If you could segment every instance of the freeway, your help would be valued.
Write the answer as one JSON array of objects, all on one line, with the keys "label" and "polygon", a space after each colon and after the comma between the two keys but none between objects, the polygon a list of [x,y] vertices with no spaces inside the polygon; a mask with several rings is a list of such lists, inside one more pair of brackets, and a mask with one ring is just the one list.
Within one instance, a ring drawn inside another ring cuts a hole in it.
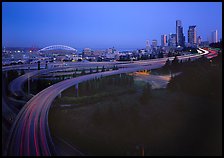
[{"label": "freeway", "polygon": [[[114,61],[112,62],[85,62],[87,63],[83,62],[56,62],[48,63],[48,66],[53,68],[54,67],[61,67],[67,65],[67,66],[78,67],[82,66],[84,64],[87,66],[99,66],[108,65],[112,65],[116,64],[117,65],[130,63],[131,62]],[[30,67],[30,69],[37,69],[37,63],[32,63],[34,64],[24,64],[20,65],[4,66],[2,67],[2,71],[6,71],[16,69],[16,70],[19,69],[28,69],[26,68]],[[202,54],[208,54],[210,50],[209,51],[205,49],[199,48],[198,47],[197,51]],[[45,67],[45,63],[41,63],[40,65],[41,67]],[[156,60],[158,59],[150,59],[150,61]],[[203,50],[206,53],[202,53]]]},{"label": "freeway", "polygon": [[[101,67],[105,65],[111,67],[116,64],[120,68],[135,67],[139,65],[148,65],[148,62],[144,61],[137,61],[133,63],[127,62],[103,62],[97,63],[99,62],[87,63],[69,63],[66,65],[65,65],[58,67],[54,67],[54,65],[51,66],[51,68],[47,69],[38,70],[30,72],[27,73],[13,80],[9,85],[9,89],[14,96],[25,96],[25,94],[22,89],[23,84],[30,78],[38,75],[45,74],[49,74],[47,73],[58,71],[58,72],[63,71],[69,71],[74,70],[77,68],[85,68],[94,67],[98,66]],[[155,60],[149,61],[152,62],[164,61],[167,59],[164,59],[166,58],[153,61]],[[16,66],[17,67],[12,67],[14,68],[18,67]],[[58,65],[58,63],[55,64]]]},{"label": "freeway", "polygon": [[[153,59],[140,61],[126,62],[114,61],[116,62],[86,62],[88,63],[82,62],[71,62],[66,64],[64,63],[59,62],[55,63],[49,63],[49,65],[47,66],[51,67],[47,70],[43,69],[44,70],[38,70],[31,72],[25,74],[17,78],[10,83],[9,88],[13,95],[17,96],[18,95],[25,95],[23,91],[22,90],[22,86],[26,81],[27,79],[32,77],[38,75],[42,74],[61,70],[63,71],[65,67],[68,68],[70,67],[72,69],[77,68],[81,68],[92,67],[101,66],[101,67],[106,65],[110,67],[111,66],[117,65],[119,69],[120,68],[128,68],[132,67],[148,65],[161,61],[165,62],[168,58],[161,58],[157,59]],[[178,58],[182,60],[186,60],[189,58],[193,59],[196,58],[200,57],[201,55],[205,55],[209,53],[209,51],[199,48],[199,50],[200,54],[193,55],[179,56]],[[25,67],[35,65],[33,64],[26,64],[24,65],[19,65],[3,67],[3,70],[1,71],[4,71],[12,69],[25,68]],[[170,61],[171,60],[175,57],[169,57]],[[202,52],[203,50],[204,52],[204,53]]]},{"label": "freeway", "polygon": [[[57,96],[61,94],[61,92],[70,87],[78,84],[82,82],[96,78],[124,73],[134,72],[136,71],[148,69],[155,69],[160,67],[164,65],[167,58],[163,59],[153,60],[152,63],[140,63],[138,66],[136,63],[135,67],[127,68],[122,68],[118,70],[91,74],[78,77],[62,81],[51,86],[45,89],[37,94],[26,103],[19,113],[11,129],[9,138],[7,146],[6,155],[15,156],[13,155],[28,156],[42,156],[57,155],[53,141],[51,137],[48,125],[48,112],[50,108],[52,103]],[[200,55],[193,55],[189,58],[196,58],[200,57]],[[179,59],[184,60],[190,57],[179,57]],[[77,155],[81,155],[78,152]]]},{"label": "freeway", "polygon": [[[23,64],[21,65],[16,65],[8,66],[4,66],[2,67],[2,71],[16,70],[21,69],[28,69],[29,66],[31,70],[32,69],[37,69],[38,68],[37,64]],[[44,67],[46,65],[40,64],[41,67]]]},{"label": "freeway", "polygon": [[[48,67],[50,68],[61,67],[67,66],[78,67],[82,67],[83,65],[90,66],[99,66],[108,65],[121,64],[125,62],[114,61],[116,62],[52,62],[48,63]],[[2,67],[2,71],[16,70],[21,69],[28,69],[29,66],[31,70],[39,69],[38,68],[38,67],[37,63],[32,63],[34,64],[22,64],[18,65],[4,66]],[[41,63],[40,65],[41,69],[44,68],[45,68],[45,64]]]},{"label": "freeway", "polygon": [[[25,96],[25,94],[22,89],[23,84],[29,79],[27,78],[31,78],[35,76],[43,74],[47,74],[51,72],[69,71],[74,70],[77,68],[84,68],[88,67],[101,66],[101,67],[106,64],[111,65],[111,66],[116,64],[117,63],[105,62],[100,63],[94,62],[96,63],[71,63],[66,65],[62,64],[63,65],[58,66],[58,63],[56,63],[56,68],[55,65],[51,65],[49,69],[36,70],[36,71],[29,72],[13,80],[9,85],[9,89],[14,96],[21,96],[19,95]],[[12,67],[10,68],[17,69],[18,69],[18,64],[17,66]],[[122,61],[121,65],[123,63]],[[8,68],[7,70],[9,70]]]},{"label": "freeway", "polygon": [[[101,67],[105,65],[109,66],[110,67],[117,64],[118,68],[128,68],[132,67],[141,66],[152,64],[158,62],[164,62],[168,59],[166,58],[162,58],[160,59],[156,59],[144,61],[126,62],[103,62],[97,63],[99,62],[89,63],[69,63],[63,67],[56,67],[52,66],[52,68],[40,70],[29,72],[13,80],[9,85],[9,89],[15,97],[16,96],[21,96],[19,95],[25,96],[25,94],[22,89],[23,84],[30,78],[37,75],[46,74],[50,72],[61,71],[69,70],[77,68],[84,68],[100,66]],[[173,59],[173,57],[170,57],[170,59]]]},{"label": "freeway", "polygon": [[69,87],[88,80],[116,74],[132,72],[140,70],[157,68],[162,66],[165,63],[159,63],[152,66],[141,66],[134,68],[128,68],[112,71],[98,73],[82,76],[75,78],[66,80],[53,85],[47,88],[36,95],[32,99],[28,101],[26,105],[22,108],[15,121],[12,128],[9,139],[8,151],[7,155],[34,155],[38,156],[42,155],[46,156],[50,155],[55,154],[53,142],[51,139],[49,130],[48,125],[48,112],[52,102],[60,93]]},{"label": "freeway", "polygon": [[[49,74],[47,73],[58,71],[58,72],[63,71],[71,71],[72,69],[75,70],[75,68],[84,68],[100,66],[101,67],[105,65],[109,66],[110,67],[113,65],[117,64],[118,68],[127,68],[146,65],[149,65],[149,61],[151,63],[155,63],[159,61],[161,61],[165,62],[167,58],[163,58],[161,59],[154,60],[140,61],[136,61],[132,63],[128,62],[113,62],[115,63],[110,62],[106,62],[96,63],[98,62],[90,63],[70,63],[63,67],[53,67],[49,69],[38,70],[30,72],[27,73],[13,80],[9,85],[9,89],[14,96],[25,96],[25,94],[22,89],[23,84],[30,78],[38,75],[45,74]],[[66,73],[62,73],[63,76]]]},{"label": "freeway", "polygon": [[21,94],[24,95],[25,95],[22,89],[22,85],[26,82],[27,79],[32,77],[35,76],[46,73],[51,72],[57,71],[60,70],[64,70],[68,68],[69,67],[55,67],[57,68],[48,69],[38,70],[30,72],[27,73],[15,79],[11,82],[10,82],[9,86],[9,90],[10,90],[12,94],[16,96]]}]

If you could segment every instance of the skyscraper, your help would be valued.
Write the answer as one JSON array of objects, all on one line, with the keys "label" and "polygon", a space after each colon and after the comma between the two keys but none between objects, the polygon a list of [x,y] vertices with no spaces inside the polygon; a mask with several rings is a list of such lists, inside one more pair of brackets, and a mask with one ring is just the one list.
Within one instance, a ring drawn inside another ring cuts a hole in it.
[{"label": "skyscraper", "polygon": [[218,41],[218,31],[216,30],[212,32],[212,38],[211,42],[213,43],[217,43]]},{"label": "skyscraper", "polygon": [[197,43],[196,38],[196,25],[192,26],[189,26],[188,35],[188,43],[192,46],[196,44]]},{"label": "skyscraper", "polygon": [[169,34],[168,45],[168,46],[172,47],[176,47],[176,34]]},{"label": "skyscraper", "polygon": [[157,40],[153,39],[155,40],[152,40],[152,47],[155,48],[157,47]]},{"label": "skyscraper", "polygon": [[161,35],[161,45],[162,47],[166,46],[167,42],[167,35]]},{"label": "skyscraper", "polygon": [[201,45],[201,38],[202,37],[198,36],[197,41],[197,45]]},{"label": "skyscraper", "polygon": [[150,48],[150,44],[149,40],[146,40],[146,51],[149,52]]},{"label": "skyscraper", "polygon": [[184,34],[183,36],[183,31],[182,22],[179,20],[177,20],[176,23],[176,46],[180,46],[184,47],[185,39]]}]

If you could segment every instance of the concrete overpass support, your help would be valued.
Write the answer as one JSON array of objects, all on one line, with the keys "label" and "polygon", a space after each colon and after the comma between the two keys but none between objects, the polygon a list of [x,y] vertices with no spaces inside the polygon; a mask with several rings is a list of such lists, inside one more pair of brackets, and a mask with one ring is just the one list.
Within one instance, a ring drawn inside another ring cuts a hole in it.
[{"label": "concrete overpass support", "polygon": [[80,96],[78,94],[78,84],[75,85],[75,89],[76,97]]},{"label": "concrete overpass support", "polygon": [[45,65],[45,69],[48,69],[48,64],[46,60]]},{"label": "concrete overpass support", "polygon": [[28,96],[30,93],[30,78],[28,74]]}]

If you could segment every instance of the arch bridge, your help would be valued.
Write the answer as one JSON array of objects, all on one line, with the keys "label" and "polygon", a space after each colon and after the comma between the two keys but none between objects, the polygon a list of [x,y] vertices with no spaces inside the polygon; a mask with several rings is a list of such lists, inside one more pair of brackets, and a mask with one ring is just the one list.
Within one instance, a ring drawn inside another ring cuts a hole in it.
[{"label": "arch bridge", "polygon": [[50,45],[52,46],[48,46],[39,50],[39,52],[49,51],[60,50],[71,51],[75,51],[76,53],[77,50],[71,47],[63,45]]}]

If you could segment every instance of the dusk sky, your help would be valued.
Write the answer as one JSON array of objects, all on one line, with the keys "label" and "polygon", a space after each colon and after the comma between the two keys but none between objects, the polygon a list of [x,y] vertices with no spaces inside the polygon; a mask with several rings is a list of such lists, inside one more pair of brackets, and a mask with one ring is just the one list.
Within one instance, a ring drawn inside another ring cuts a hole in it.
[{"label": "dusk sky", "polygon": [[64,3],[60,2],[51,2],[47,3],[43,2],[2,2],[2,14],[2,36],[3,46],[10,47],[14,46],[19,47],[30,47],[34,45],[38,47],[43,47],[56,44],[61,44],[80,49],[87,47],[94,49],[100,49],[112,47],[119,49],[130,49],[145,48],[146,40],[150,40],[157,39],[160,46],[161,36],[163,34],[176,33],[175,28],[175,23],[177,19],[182,21],[185,36],[187,42],[187,32],[189,25],[197,25],[197,36],[201,36],[203,41],[207,40],[211,36],[211,32],[217,29],[218,31],[218,40],[222,37],[222,2],[199,2],[195,3],[185,2],[127,2],[119,3],[121,2],[68,2]]}]

